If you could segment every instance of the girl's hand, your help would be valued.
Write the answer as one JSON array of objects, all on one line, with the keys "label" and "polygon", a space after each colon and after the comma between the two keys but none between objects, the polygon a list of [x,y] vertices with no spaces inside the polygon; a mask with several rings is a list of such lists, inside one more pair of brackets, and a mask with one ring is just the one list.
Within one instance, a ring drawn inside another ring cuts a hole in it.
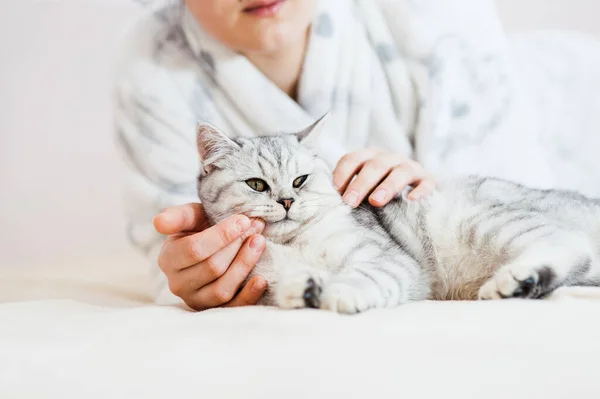
[{"label": "girl's hand", "polygon": [[265,223],[259,220],[251,220],[242,215],[233,216],[208,229],[208,224],[201,204],[195,203],[167,209],[154,219],[155,228],[160,233],[168,236],[164,242],[158,260],[158,264],[167,277],[170,290],[182,299],[192,309],[201,310],[222,306],[243,306],[256,304],[267,288],[266,279],[255,275],[247,284],[242,285],[265,249],[265,239],[261,234]]},{"label": "girl's hand", "polygon": [[370,204],[377,207],[384,206],[408,185],[416,187],[407,195],[410,200],[417,200],[430,194],[435,188],[435,180],[423,168],[420,164],[402,155],[387,152],[378,148],[368,148],[347,154],[338,163],[333,174],[334,184],[343,196],[344,202],[353,207],[357,207],[368,195]]}]

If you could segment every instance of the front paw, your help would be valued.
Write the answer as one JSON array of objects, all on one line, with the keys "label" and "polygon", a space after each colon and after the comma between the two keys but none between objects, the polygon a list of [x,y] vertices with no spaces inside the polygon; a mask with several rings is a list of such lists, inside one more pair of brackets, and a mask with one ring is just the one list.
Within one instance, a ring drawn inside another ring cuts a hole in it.
[{"label": "front paw", "polygon": [[357,289],[352,286],[342,282],[333,282],[326,286],[322,295],[321,296],[321,308],[339,313],[352,314],[358,313],[366,310],[370,307],[368,302],[365,297],[365,293]]},{"label": "front paw", "polygon": [[523,298],[540,298],[553,290],[556,278],[555,274],[551,268],[547,266],[541,267],[537,269],[531,266],[513,265],[508,265],[499,269],[494,276],[481,287],[479,293],[479,299],[485,300],[492,299]]},{"label": "front paw", "polygon": [[385,306],[381,301],[382,297],[369,295],[369,291],[356,287],[339,278],[333,278],[324,272],[312,269],[301,269],[284,275],[275,288],[275,298],[277,306],[286,309],[311,308],[318,308],[339,313],[352,314],[362,312],[370,308]]},{"label": "front paw", "polygon": [[310,269],[306,269],[289,273],[282,278],[276,289],[276,301],[278,306],[286,309],[309,308],[319,308],[321,304],[321,297],[325,276],[319,271]]}]

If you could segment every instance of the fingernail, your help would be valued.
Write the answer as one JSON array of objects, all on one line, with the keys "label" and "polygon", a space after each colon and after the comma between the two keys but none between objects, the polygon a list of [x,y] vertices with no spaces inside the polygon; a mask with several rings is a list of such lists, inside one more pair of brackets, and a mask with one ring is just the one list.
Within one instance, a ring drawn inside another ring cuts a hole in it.
[{"label": "fingernail", "polygon": [[172,212],[168,210],[164,210],[155,217],[159,217],[160,216],[163,220],[163,222],[172,222],[176,219],[175,218]]},{"label": "fingernail", "polygon": [[236,228],[239,230],[237,231],[243,232],[247,230],[250,226],[251,222],[250,221],[247,217],[245,217],[238,219],[236,222]]},{"label": "fingernail", "polygon": [[257,235],[252,238],[252,239],[250,243],[250,248],[256,252],[260,252],[263,250],[265,242],[265,238],[261,235]]},{"label": "fingernail", "polygon": [[264,221],[263,221],[259,219],[256,219],[252,221],[251,228],[253,230],[254,234],[261,234],[264,229],[265,225]]},{"label": "fingernail", "polygon": [[387,196],[387,191],[385,190],[378,190],[372,195],[372,199],[379,203],[383,202],[386,200]]},{"label": "fingernail", "polygon": [[357,205],[358,205],[358,195],[356,192],[352,191],[344,195],[343,199],[345,203],[353,207]]},{"label": "fingernail", "polygon": [[253,290],[257,292],[261,292],[265,290],[266,288],[267,283],[266,282],[263,278],[259,278],[257,279],[256,279],[252,287]]}]

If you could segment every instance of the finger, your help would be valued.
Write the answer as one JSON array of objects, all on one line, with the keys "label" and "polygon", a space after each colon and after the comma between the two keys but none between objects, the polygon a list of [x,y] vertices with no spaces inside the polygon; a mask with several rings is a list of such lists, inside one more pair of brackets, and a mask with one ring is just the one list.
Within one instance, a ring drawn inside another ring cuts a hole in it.
[{"label": "finger", "polygon": [[423,176],[419,171],[407,165],[401,165],[393,168],[389,175],[386,178],[375,190],[369,198],[369,203],[374,206],[383,206],[393,199],[397,194],[410,184],[420,182]]},{"label": "finger", "polygon": [[223,307],[234,307],[256,305],[263,295],[267,287],[267,283],[265,279],[261,276],[254,276],[242,289],[235,297],[235,298]]},{"label": "finger", "polygon": [[200,231],[207,227],[207,223],[206,218],[202,204],[198,203],[191,203],[183,205],[168,208],[156,216],[153,221],[154,227],[160,234],[169,235],[189,231]]},{"label": "finger", "polygon": [[214,268],[216,265],[207,266],[205,261],[179,271],[174,271],[169,274],[167,274],[170,291],[175,295],[185,300],[193,296],[198,290],[220,277],[225,272],[227,265],[218,273]]},{"label": "finger", "polygon": [[223,275],[235,257],[242,245],[246,237],[252,234],[261,234],[265,225],[262,220],[256,219],[252,221],[251,228],[245,233],[222,249],[214,254],[206,260],[189,267],[179,270],[168,269],[163,271],[169,276],[169,287],[172,293],[183,298],[191,295],[206,285],[214,281]]},{"label": "finger", "polygon": [[241,236],[249,229],[251,224],[250,219],[242,215],[234,215],[214,226],[201,232],[172,240],[163,246],[163,250],[159,256],[159,264],[163,270],[180,270],[205,260]]},{"label": "finger", "polygon": [[[205,261],[209,266],[213,265],[217,265],[216,270],[217,272],[222,269],[223,264],[225,268],[222,273],[219,274],[215,277],[220,277],[224,272],[232,263],[236,257],[246,239],[251,236],[256,234],[260,234],[264,231],[265,223],[261,220],[256,219],[251,221],[251,227],[238,238],[222,249],[216,252]],[[198,290],[201,287],[197,287]]]},{"label": "finger", "polygon": [[363,167],[364,163],[373,158],[382,151],[377,148],[369,148],[364,150],[350,153],[341,158],[333,172],[333,183],[338,189],[340,193],[345,192],[348,185],[352,180],[352,179],[360,170]]},{"label": "finger", "polygon": [[383,157],[381,158],[377,158],[366,163],[359,173],[355,180],[350,183],[344,194],[343,200],[349,205],[353,207],[358,206],[373,189],[379,185],[390,172],[395,164],[399,161],[396,157]]},{"label": "finger", "polygon": [[225,274],[217,280],[199,290],[194,296],[193,301],[199,307],[210,308],[220,306],[231,301],[242,284],[256,264],[265,247],[265,238],[259,235],[255,235],[246,241]]},{"label": "finger", "polygon": [[250,235],[262,233],[264,226],[264,222],[260,220],[253,220],[251,227],[247,232],[205,260],[192,266],[179,270],[175,275],[170,277],[169,287],[172,292],[179,297],[183,297],[192,295],[205,286],[213,282],[225,274],[243,245],[245,239]]},{"label": "finger", "polygon": [[436,186],[435,181],[431,178],[427,178],[420,181],[417,187],[408,194],[408,198],[411,200],[418,200],[426,197],[430,195],[434,191]]}]

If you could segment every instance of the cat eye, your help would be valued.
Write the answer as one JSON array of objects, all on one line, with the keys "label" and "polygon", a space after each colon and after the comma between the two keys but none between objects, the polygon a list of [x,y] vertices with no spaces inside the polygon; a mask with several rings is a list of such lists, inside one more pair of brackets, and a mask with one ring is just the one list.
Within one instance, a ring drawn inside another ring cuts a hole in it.
[{"label": "cat eye", "polygon": [[254,179],[250,179],[246,180],[246,184],[254,190],[258,192],[263,192],[269,189],[268,185],[265,181],[261,179],[253,178]]},{"label": "cat eye", "polygon": [[299,188],[304,184],[307,179],[308,175],[304,175],[297,178],[293,181],[293,187],[295,188]]}]

